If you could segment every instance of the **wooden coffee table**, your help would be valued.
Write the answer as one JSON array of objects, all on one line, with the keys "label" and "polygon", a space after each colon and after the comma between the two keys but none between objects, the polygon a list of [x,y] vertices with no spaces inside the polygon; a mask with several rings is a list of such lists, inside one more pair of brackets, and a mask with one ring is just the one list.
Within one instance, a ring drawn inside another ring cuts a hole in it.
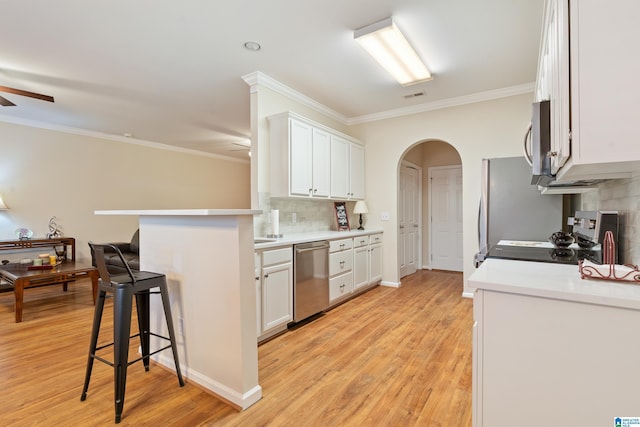
[{"label": "wooden coffee table", "polygon": [[22,322],[23,297],[25,289],[44,286],[59,284],[63,285],[63,290],[66,291],[69,282],[86,277],[91,278],[92,284],[93,300],[95,305],[98,286],[98,281],[99,275],[97,269],[92,266],[83,266],[73,261],[66,261],[51,269],[33,270],[29,270],[27,265],[17,264],[12,264],[0,265],[0,277],[12,287],[15,297],[15,323]]}]

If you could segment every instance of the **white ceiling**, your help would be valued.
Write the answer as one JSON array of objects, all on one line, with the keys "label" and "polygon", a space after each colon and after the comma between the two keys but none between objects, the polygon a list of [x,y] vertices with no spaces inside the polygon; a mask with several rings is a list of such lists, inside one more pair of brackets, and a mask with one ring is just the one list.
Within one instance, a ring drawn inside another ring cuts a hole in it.
[{"label": "white ceiling", "polygon": [[[55,104],[10,94],[0,94],[18,105],[0,108],[0,120],[86,130],[112,135],[132,134],[132,138],[247,159],[246,151],[234,144],[248,144],[250,135],[249,112],[249,87],[242,76],[258,71],[328,107],[347,123],[369,120],[377,114],[438,105],[463,97],[494,91],[521,91],[535,80],[543,0],[195,0],[20,0],[0,0],[3,21],[0,27],[0,85],[54,96]],[[432,81],[402,88],[353,41],[353,30],[391,16],[426,62],[435,77]],[[242,48],[245,41],[258,41],[263,48],[257,53]],[[404,96],[425,90],[426,95],[409,99]]]}]

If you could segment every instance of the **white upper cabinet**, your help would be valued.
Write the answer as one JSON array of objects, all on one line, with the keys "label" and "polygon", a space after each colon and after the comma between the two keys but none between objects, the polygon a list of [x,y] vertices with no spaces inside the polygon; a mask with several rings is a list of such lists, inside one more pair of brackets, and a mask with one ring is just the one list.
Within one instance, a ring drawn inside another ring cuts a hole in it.
[{"label": "white upper cabinet", "polygon": [[318,197],[329,197],[330,158],[329,134],[297,120],[290,118],[289,123],[290,169],[290,194],[295,195]]},{"label": "white upper cabinet", "polygon": [[331,136],[331,198],[346,199],[349,197],[349,148],[350,142],[337,136]]},{"label": "white upper cabinet", "polygon": [[348,141],[342,138],[335,136],[331,136],[331,197],[337,199],[364,199],[364,183],[365,179],[364,158],[364,147],[357,143]]},{"label": "white upper cabinet", "polygon": [[640,170],[640,146],[635,126],[638,116],[638,104],[640,89],[636,82],[640,69],[640,55],[636,54],[640,40],[640,28],[637,24],[637,18],[640,14],[640,2],[636,0],[613,0],[605,2],[594,0],[547,0],[545,4],[545,17],[539,61],[536,94],[537,100],[550,99],[551,111],[553,170],[559,182],[576,180],[625,177]]},{"label": "white upper cabinet", "polygon": [[364,147],[358,144],[352,143],[350,144],[349,167],[349,184],[350,186],[349,199],[364,199],[365,195],[365,151]]},{"label": "white upper cabinet", "polygon": [[284,113],[269,117],[270,137],[270,163],[271,195],[275,197],[302,197],[344,199],[364,199],[364,147],[348,136],[291,113]]},{"label": "white upper cabinet", "polygon": [[293,120],[289,121],[290,133],[289,139],[290,151],[290,190],[291,194],[304,195],[311,195],[313,187],[312,163],[313,155],[312,129],[309,125]]},{"label": "white upper cabinet", "polygon": [[535,95],[536,101],[550,100],[551,114],[551,162],[552,174],[556,174],[570,156],[569,93],[569,41],[568,26],[564,24],[568,19],[568,0],[552,0],[545,3],[545,24],[542,36]]}]

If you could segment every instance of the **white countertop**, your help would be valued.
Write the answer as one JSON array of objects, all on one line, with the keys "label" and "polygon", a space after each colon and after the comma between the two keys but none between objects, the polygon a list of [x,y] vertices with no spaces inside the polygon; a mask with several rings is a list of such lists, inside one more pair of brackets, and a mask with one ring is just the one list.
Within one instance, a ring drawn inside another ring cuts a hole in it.
[{"label": "white countertop", "polygon": [[[500,240],[496,245],[507,246],[530,247],[543,248],[547,248],[552,249],[557,247],[550,242],[532,241],[508,240]],[[565,249],[582,249],[577,243],[573,243]],[[594,251],[601,250],[601,244],[596,244],[596,245],[588,249]]]},{"label": "white countertop", "polygon": [[470,287],[486,290],[526,295],[579,302],[635,309],[640,310],[640,284],[588,279],[581,279],[577,265],[495,259],[489,257],[469,278],[468,283]]},{"label": "white countertop", "polygon": [[[364,230],[338,231],[320,231],[283,235],[283,237],[268,242],[255,244],[255,249],[261,249],[295,244],[323,240],[334,240],[344,238],[352,238],[360,236],[382,233],[383,229],[366,229]],[[256,236],[256,238],[262,238],[257,236]]]},{"label": "white countertop", "polygon": [[170,209],[168,210],[100,210],[94,211],[94,215],[128,215],[151,216],[226,216],[249,215],[261,214],[263,210],[239,209]]}]

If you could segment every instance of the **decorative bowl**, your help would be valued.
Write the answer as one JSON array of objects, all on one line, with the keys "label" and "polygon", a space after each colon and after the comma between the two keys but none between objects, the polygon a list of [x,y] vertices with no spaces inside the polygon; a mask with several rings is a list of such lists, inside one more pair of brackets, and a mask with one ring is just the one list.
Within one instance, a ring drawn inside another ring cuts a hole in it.
[{"label": "decorative bowl", "polygon": [[570,246],[575,241],[571,233],[559,231],[552,234],[549,239],[551,243],[560,248],[565,248]]},{"label": "decorative bowl", "polygon": [[585,249],[589,249],[596,245],[597,243],[590,240],[579,235],[576,235],[576,242],[579,246],[581,248]]}]

